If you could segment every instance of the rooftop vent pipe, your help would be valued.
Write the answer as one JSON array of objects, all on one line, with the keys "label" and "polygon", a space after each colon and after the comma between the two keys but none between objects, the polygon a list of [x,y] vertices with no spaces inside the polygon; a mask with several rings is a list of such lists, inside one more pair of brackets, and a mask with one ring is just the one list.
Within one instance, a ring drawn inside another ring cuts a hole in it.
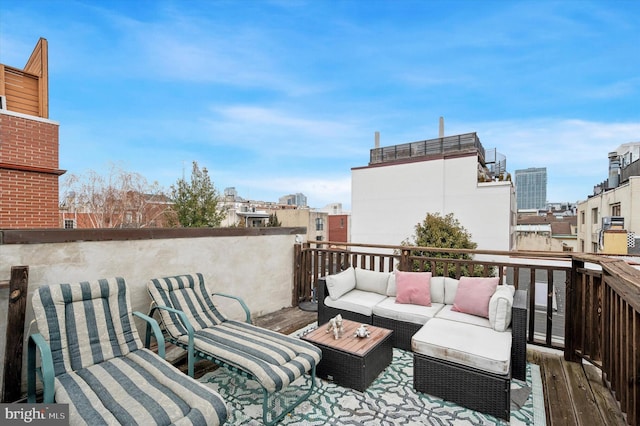
[{"label": "rooftop vent pipe", "polygon": [[439,138],[443,138],[444,136],[444,119],[445,118],[441,117],[439,119]]},{"label": "rooftop vent pipe", "polygon": [[611,152],[608,154],[609,160],[609,176],[607,185],[609,190],[618,187],[619,185],[620,161],[619,157],[617,152]]},{"label": "rooftop vent pipe", "polygon": [[380,133],[381,132],[377,131],[375,133],[375,148],[379,148],[380,146]]}]

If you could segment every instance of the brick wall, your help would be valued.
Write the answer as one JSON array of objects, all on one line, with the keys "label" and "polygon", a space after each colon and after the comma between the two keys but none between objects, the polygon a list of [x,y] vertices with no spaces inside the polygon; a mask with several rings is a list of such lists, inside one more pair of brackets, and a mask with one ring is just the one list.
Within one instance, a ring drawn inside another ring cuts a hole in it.
[{"label": "brick wall", "polygon": [[2,111],[0,115],[0,228],[8,229],[23,228],[61,228],[58,213],[58,178],[64,172],[58,169],[59,140],[58,135],[59,125],[48,120]]},{"label": "brick wall", "polygon": [[328,215],[329,237],[329,241],[338,242],[348,242],[348,215]]}]

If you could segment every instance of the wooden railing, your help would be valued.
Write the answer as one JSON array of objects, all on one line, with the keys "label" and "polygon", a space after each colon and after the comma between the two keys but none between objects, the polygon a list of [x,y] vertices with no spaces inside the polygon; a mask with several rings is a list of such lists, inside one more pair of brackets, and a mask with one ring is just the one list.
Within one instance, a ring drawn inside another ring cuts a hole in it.
[{"label": "wooden railing", "polygon": [[577,255],[573,257],[572,278],[567,289],[567,311],[571,314],[567,319],[565,335],[565,360],[578,362],[585,359],[601,369],[603,381],[611,390],[627,418],[627,424],[640,426],[640,270],[632,268],[627,262],[621,259],[588,255]]},{"label": "wooden railing", "polygon": [[[432,270],[456,278],[465,275],[490,276],[498,276],[502,282],[528,291],[529,303],[528,342],[560,349],[564,347],[565,312],[564,301],[564,290],[570,278],[570,256],[564,253],[516,252],[441,249],[400,246],[367,245],[324,242],[310,242],[296,247],[296,272],[294,278],[295,292],[298,302],[311,300],[318,278],[337,272],[351,266],[377,271],[408,270]],[[473,259],[461,259],[438,257],[438,253],[471,255]],[[416,251],[428,251],[433,257],[412,255]],[[500,260],[480,260],[481,256],[499,258]]]}]

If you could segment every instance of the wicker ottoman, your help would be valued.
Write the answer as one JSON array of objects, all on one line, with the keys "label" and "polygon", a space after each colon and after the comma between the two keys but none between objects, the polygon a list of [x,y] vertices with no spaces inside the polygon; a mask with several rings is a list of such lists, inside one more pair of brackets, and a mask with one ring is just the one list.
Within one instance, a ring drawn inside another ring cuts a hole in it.
[{"label": "wicker ottoman", "polygon": [[331,333],[326,333],[326,324],[301,338],[311,343],[322,349],[322,359],[318,365],[316,371],[317,376],[334,382],[337,384],[363,392],[386,367],[392,362],[392,331],[378,327],[368,325],[370,336],[366,338],[359,338],[354,336],[355,330],[359,327],[360,323],[347,320],[343,320],[344,332],[342,337],[336,340]]},{"label": "wicker ottoman", "polygon": [[418,353],[414,353],[414,389],[458,404],[476,411],[482,412],[509,421],[510,417],[510,374],[502,376],[488,373],[457,364],[426,356]]},{"label": "wicker ottoman", "polygon": [[443,319],[435,318],[426,323],[412,338],[412,346],[414,354],[414,388],[417,390],[508,421],[510,417],[510,396],[512,332],[499,332],[490,328]]}]

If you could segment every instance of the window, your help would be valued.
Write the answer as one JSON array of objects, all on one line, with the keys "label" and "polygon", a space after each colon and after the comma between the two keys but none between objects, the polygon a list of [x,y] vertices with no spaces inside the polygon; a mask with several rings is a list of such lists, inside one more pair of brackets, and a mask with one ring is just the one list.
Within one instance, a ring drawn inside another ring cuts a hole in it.
[{"label": "window", "polygon": [[598,251],[598,244],[597,242],[593,242],[592,245],[592,253],[597,253]]},{"label": "window", "polygon": [[583,211],[580,211],[580,222],[583,226],[585,223],[585,211],[581,210]]},{"label": "window", "polygon": [[611,215],[614,216],[621,216],[621,208],[620,203],[616,203],[616,204],[611,205]]},{"label": "window", "polygon": [[340,218],[340,228],[344,228],[344,218]]},{"label": "window", "polygon": [[598,208],[593,208],[591,213],[592,215],[592,224],[598,224]]},{"label": "window", "polygon": [[324,227],[323,219],[321,218],[317,218],[315,219],[316,225],[316,231],[322,231]]},{"label": "window", "polygon": [[74,219],[65,219],[64,222],[64,229],[74,229],[76,228]]},{"label": "window", "polygon": [[580,250],[581,252],[585,252],[585,241],[581,239],[580,242]]}]

